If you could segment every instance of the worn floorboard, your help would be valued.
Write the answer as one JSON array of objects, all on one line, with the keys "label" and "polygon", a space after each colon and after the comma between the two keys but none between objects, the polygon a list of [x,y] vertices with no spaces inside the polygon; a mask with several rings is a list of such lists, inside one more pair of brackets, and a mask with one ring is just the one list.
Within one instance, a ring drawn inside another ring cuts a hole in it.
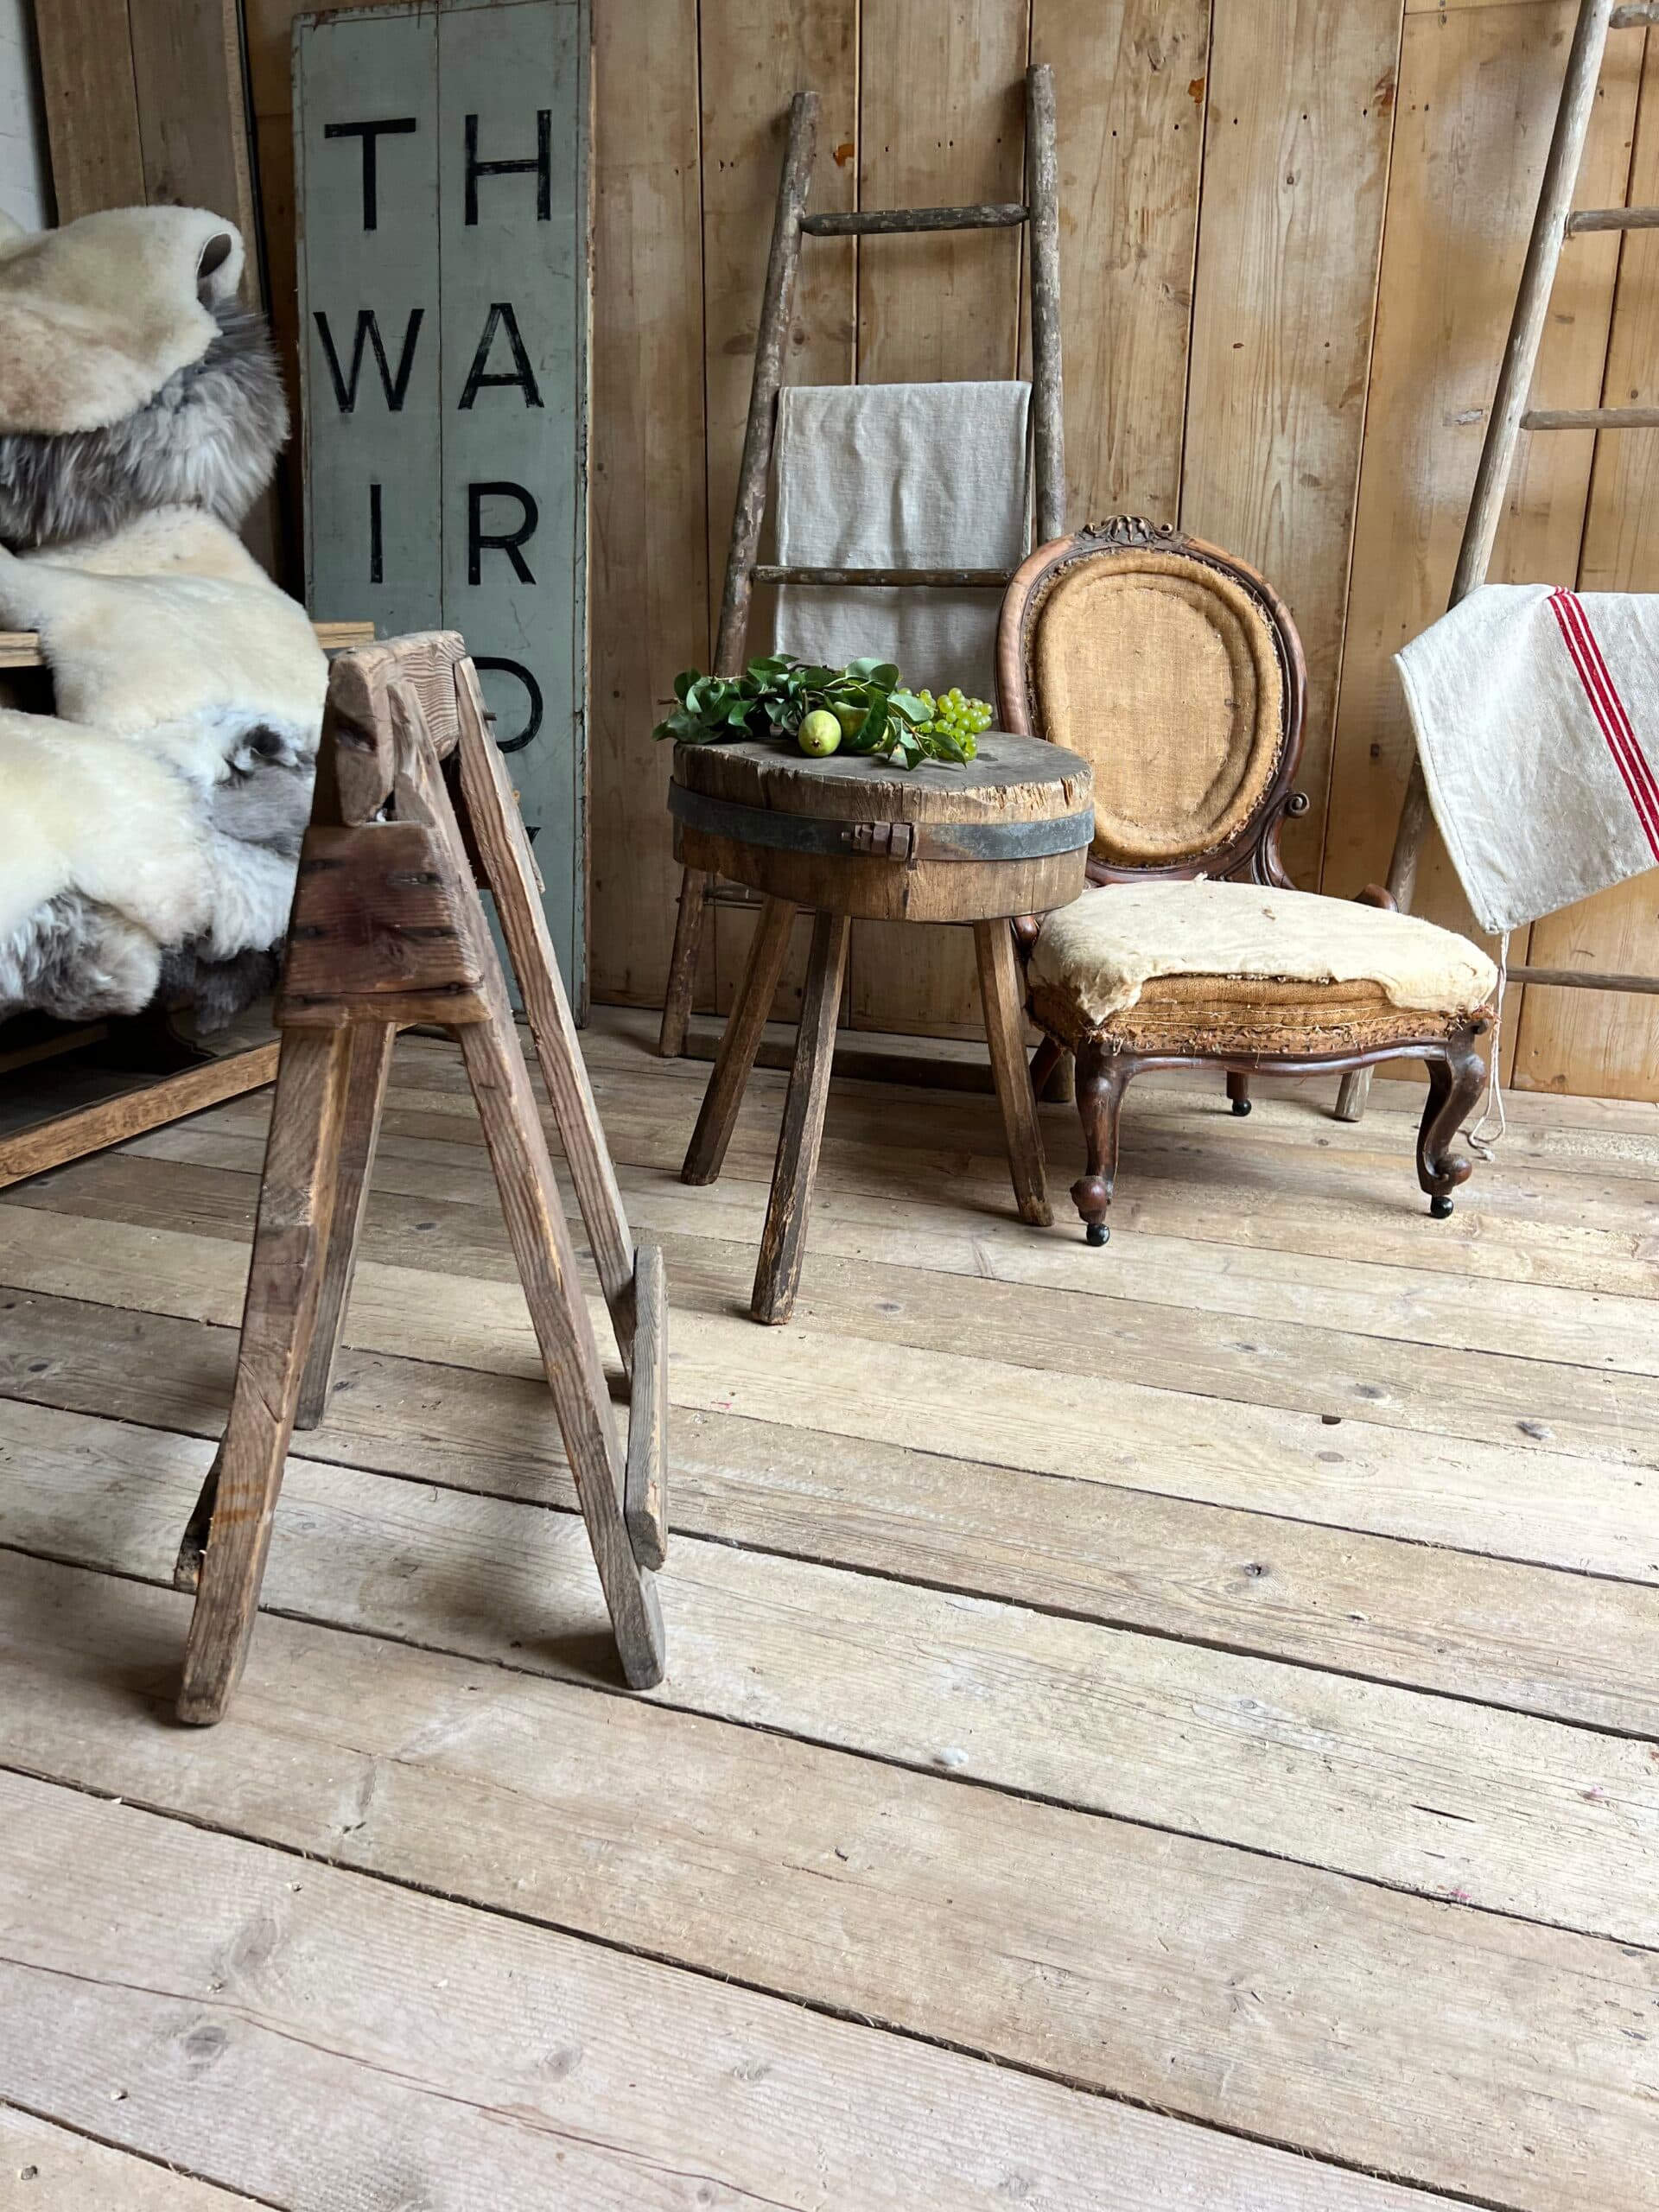
[{"label": "worn floorboard", "polygon": [[[669,1681],[648,1699],[623,1694],[472,1115],[448,1046],[404,1039],[356,1292],[327,1422],[296,1440],[250,1671],[232,1719],[204,1736],[167,1722],[188,1604],[168,1586],[172,1551],[226,1404],[266,1108],[245,1099],[7,1192],[0,1205],[0,2207],[199,2212],[248,2201],[302,2212],[420,2202],[423,2212],[741,2205],[1166,2212],[1402,2212],[1455,2201],[1518,2212],[1651,2212],[1659,2177],[1659,1109],[1532,1096],[1447,1224],[1427,1221],[1410,1170],[1415,1091],[1389,1085],[1357,1131],[1329,1120],[1319,1086],[1262,1085],[1248,1126],[1185,1078],[1134,1092],[1112,1246],[1014,1224],[988,1098],[862,1083],[836,1086],[801,1305],[784,1331],[744,1319],[782,1082],[758,1070],[721,1183],[690,1192],[673,1175],[707,1070],[652,1059],[638,1017],[608,1016],[585,1039],[632,1216],[666,1249],[672,1300]],[[1052,1180],[1068,1179],[1076,1122],[1046,1109]]]}]

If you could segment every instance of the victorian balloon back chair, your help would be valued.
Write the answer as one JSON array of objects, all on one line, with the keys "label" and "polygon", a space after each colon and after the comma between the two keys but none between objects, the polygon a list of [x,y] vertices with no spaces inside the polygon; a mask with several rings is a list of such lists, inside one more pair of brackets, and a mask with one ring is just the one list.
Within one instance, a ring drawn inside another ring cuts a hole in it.
[{"label": "victorian balloon back chair", "polygon": [[1014,925],[1026,964],[1028,1012],[1046,1037],[1032,1071],[1039,1085],[1062,1052],[1074,1052],[1088,1167],[1071,1192],[1091,1244],[1103,1244],[1116,1170],[1120,1105],[1128,1081],[1147,1069],[1190,1065],[1224,1070],[1235,1114],[1249,1114],[1250,1074],[1338,1072],[1403,1057],[1425,1061],[1430,1085],[1417,1148],[1418,1177],[1435,1217],[1446,1216],[1471,1164],[1451,1146],[1484,1079],[1477,1039],[1489,1026],[1496,971],[1479,949],[1446,931],[1395,911],[1388,893],[1371,886],[1351,903],[1295,890],[1279,856],[1281,823],[1308,806],[1294,785],[1302,741],[1307,679],[1291,613],[1260,575],[1217,548],[1138,518],[1119,518],[1038,548],[1012,578],[1003,603],[997,649],[1001,722],[1008,731],[1050,739],[1089,759],[1095,778],[1095,831],[1088,868],[1090,887],[1073,906]]}]

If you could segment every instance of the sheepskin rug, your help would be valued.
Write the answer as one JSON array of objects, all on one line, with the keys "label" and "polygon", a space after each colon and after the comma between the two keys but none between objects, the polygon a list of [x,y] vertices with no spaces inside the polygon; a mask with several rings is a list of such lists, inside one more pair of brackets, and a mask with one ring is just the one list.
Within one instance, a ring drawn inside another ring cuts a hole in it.
[{"label": "sheepskin rug", "polygon": [[38,630],[53,669],[58,711],[54,717],[0,710],[0,1015],[32,1007],[68,1020],[138,1011],[163,984],[200,989],[203,1027],[229,1017],[267,983],[288,917],[299,843],[308,818],[327,669],[305,612],[275,587],[224,524],[194,508],[153,513],[111,533],[22,558],[0,551],[0,627]]}]

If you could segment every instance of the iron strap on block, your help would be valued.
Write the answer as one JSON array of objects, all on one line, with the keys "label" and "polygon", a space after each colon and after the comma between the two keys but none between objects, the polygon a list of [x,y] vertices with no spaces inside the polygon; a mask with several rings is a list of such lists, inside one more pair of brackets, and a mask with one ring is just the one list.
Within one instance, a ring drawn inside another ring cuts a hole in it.
[{"label": "iron strap on block", "polygon": [[1087,847],[1093,838],[1093,808],[1057,817],[1012,822],[854,822],[773,811],[699,793],[676,780],[669,787],[669,810],[690,829],[746,844],[816,855],[887,857],[913,867],[922,862],[992,862],[1044,859]]}]

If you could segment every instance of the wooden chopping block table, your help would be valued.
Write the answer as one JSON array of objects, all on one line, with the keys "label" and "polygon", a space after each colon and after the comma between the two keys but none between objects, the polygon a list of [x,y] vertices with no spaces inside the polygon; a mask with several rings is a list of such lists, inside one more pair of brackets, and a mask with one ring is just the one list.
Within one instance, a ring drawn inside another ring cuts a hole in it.
[{"label": "wooden chopping block table", "polygon": [[718,1176],[781,973],[797,909],[811,909],[815,918],[798,1037],[751,1306],[755,1320],[779,1325],[789,1319],[800,1279],[812,1181],[821,1141],[850,928],[853,919],[971,924],[989,1053],[1020,1217],[1043,1226],[1051,1221],[1038,1116],[1025,1054],[1023,987],[1011,919],[1066,906],[1083,891],[1093,820],[1091,767],[1081,757],[1040,740],[991,731],[980,737],[976,760],[962,768],[929,763],[911,772],[848,753],[815,760],[790,747],[758,741],[677,747],[669,799],[683,863],[747,885],[766,899],[742,986],[727,1025],[681,1174],[686,1184],[709,1184]]}]

